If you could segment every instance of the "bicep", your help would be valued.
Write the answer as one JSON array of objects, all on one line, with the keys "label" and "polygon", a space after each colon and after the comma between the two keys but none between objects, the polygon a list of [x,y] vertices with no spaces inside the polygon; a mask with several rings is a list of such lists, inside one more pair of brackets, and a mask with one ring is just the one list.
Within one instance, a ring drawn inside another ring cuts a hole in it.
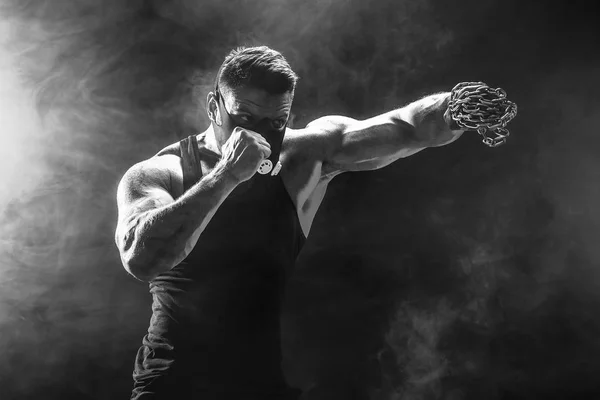
[{"label": "bicep", "polygon": [[423,149],[415,144],[414,126],[404,120],[401,109],[363,120],[359,120],[340,116],[331,116],[319,118],[307,126],[308,130],[320,132],[321,147],[325,149],[323,163],[328,169],[340,172],[351,171],[360,171],[377,169],[387,165],[399,158],[413,154]]}]

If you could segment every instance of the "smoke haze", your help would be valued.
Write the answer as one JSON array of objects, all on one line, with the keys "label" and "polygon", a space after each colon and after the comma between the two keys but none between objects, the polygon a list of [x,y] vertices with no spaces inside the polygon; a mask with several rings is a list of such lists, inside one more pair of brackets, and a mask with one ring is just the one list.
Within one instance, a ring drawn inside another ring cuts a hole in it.
[{"label": "smoke haze", "polygon": [[125,274],[113,238],[116,221],[115,187],[127,168],[208,124],[204,103],[222,59],[234,46],[266,44],[282,52],[301,78],[294,103],[294,126],[301,126],[322,115],[339,114],[362,118],[383,112],[433,92],[450,90],[457,82],[479,80],[504,88],[520,108],[507,145],[488,150],[473,133],[447,147],[430,149],[378,171],[341,175],[331,185],[289,288],[283,324],[286,375],[291,383],[305,390],[305,399],[443,400],[547,398],[598,398],[597,376],[600,371],[600,246],[600,171],[599,106],[600,68],[593,44],[597,39],[588,5],[555,3],[542,6],[513,1],[467,0],[457,7],[440,0],[216,1],[4,0],[0,8],[0,179],[0,356],[0,399],[109,399],[129,396],[133,358],[149,322],[150,300],[146,285]]}]

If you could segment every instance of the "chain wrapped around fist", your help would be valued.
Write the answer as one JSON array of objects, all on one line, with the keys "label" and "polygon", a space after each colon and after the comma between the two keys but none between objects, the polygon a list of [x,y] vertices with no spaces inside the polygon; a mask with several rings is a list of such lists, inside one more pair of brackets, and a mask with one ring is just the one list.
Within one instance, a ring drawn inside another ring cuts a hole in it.
[{"label": "chain wrapped around fist", "polygon": [[[448,107],[452,120],[463,130],[476,130],[483,138],[483,142],[490,147],[496,147],[505,143],[510,133],[505,127],[517,114],[517,105],[506,98],[506,92],[500,88],[491,88],[483,82],[463,82],[456,85],[452,90]],[[490,132],[494,136],[487,136]]]}]

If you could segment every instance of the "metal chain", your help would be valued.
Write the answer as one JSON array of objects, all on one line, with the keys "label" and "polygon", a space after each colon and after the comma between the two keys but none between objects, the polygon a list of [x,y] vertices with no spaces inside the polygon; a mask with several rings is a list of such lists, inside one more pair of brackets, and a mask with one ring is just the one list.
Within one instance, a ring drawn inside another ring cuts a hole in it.
[{"label": "metal chain", "polygon": [[[456,85],[452,90],[448,107],[452,118],[461,129],[468,130],[476,130],[483,138],[483,142],[490,147],[496,147],[505,143],[510,133],[505,127],[517,114],[517,105],[506,98],[506,92],[500,88],[493,89],[483,82],[463,82]],[[488,132],[493,133],[493,137],[488,136]]]}]

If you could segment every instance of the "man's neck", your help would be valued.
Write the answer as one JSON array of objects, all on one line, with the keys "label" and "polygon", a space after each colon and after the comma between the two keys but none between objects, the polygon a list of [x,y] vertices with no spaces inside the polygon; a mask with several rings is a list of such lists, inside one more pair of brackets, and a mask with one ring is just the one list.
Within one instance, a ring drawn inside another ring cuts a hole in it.
[{"label": "man's neck", "polygon": [[214,131],[212,126],[211,124],[204,132],[197,136],[201,136],[204,135],[204,138],[205,146],[207,149],[212,151],[220,156],[221,154],[221,147],[218,142],[214,133]]}]

